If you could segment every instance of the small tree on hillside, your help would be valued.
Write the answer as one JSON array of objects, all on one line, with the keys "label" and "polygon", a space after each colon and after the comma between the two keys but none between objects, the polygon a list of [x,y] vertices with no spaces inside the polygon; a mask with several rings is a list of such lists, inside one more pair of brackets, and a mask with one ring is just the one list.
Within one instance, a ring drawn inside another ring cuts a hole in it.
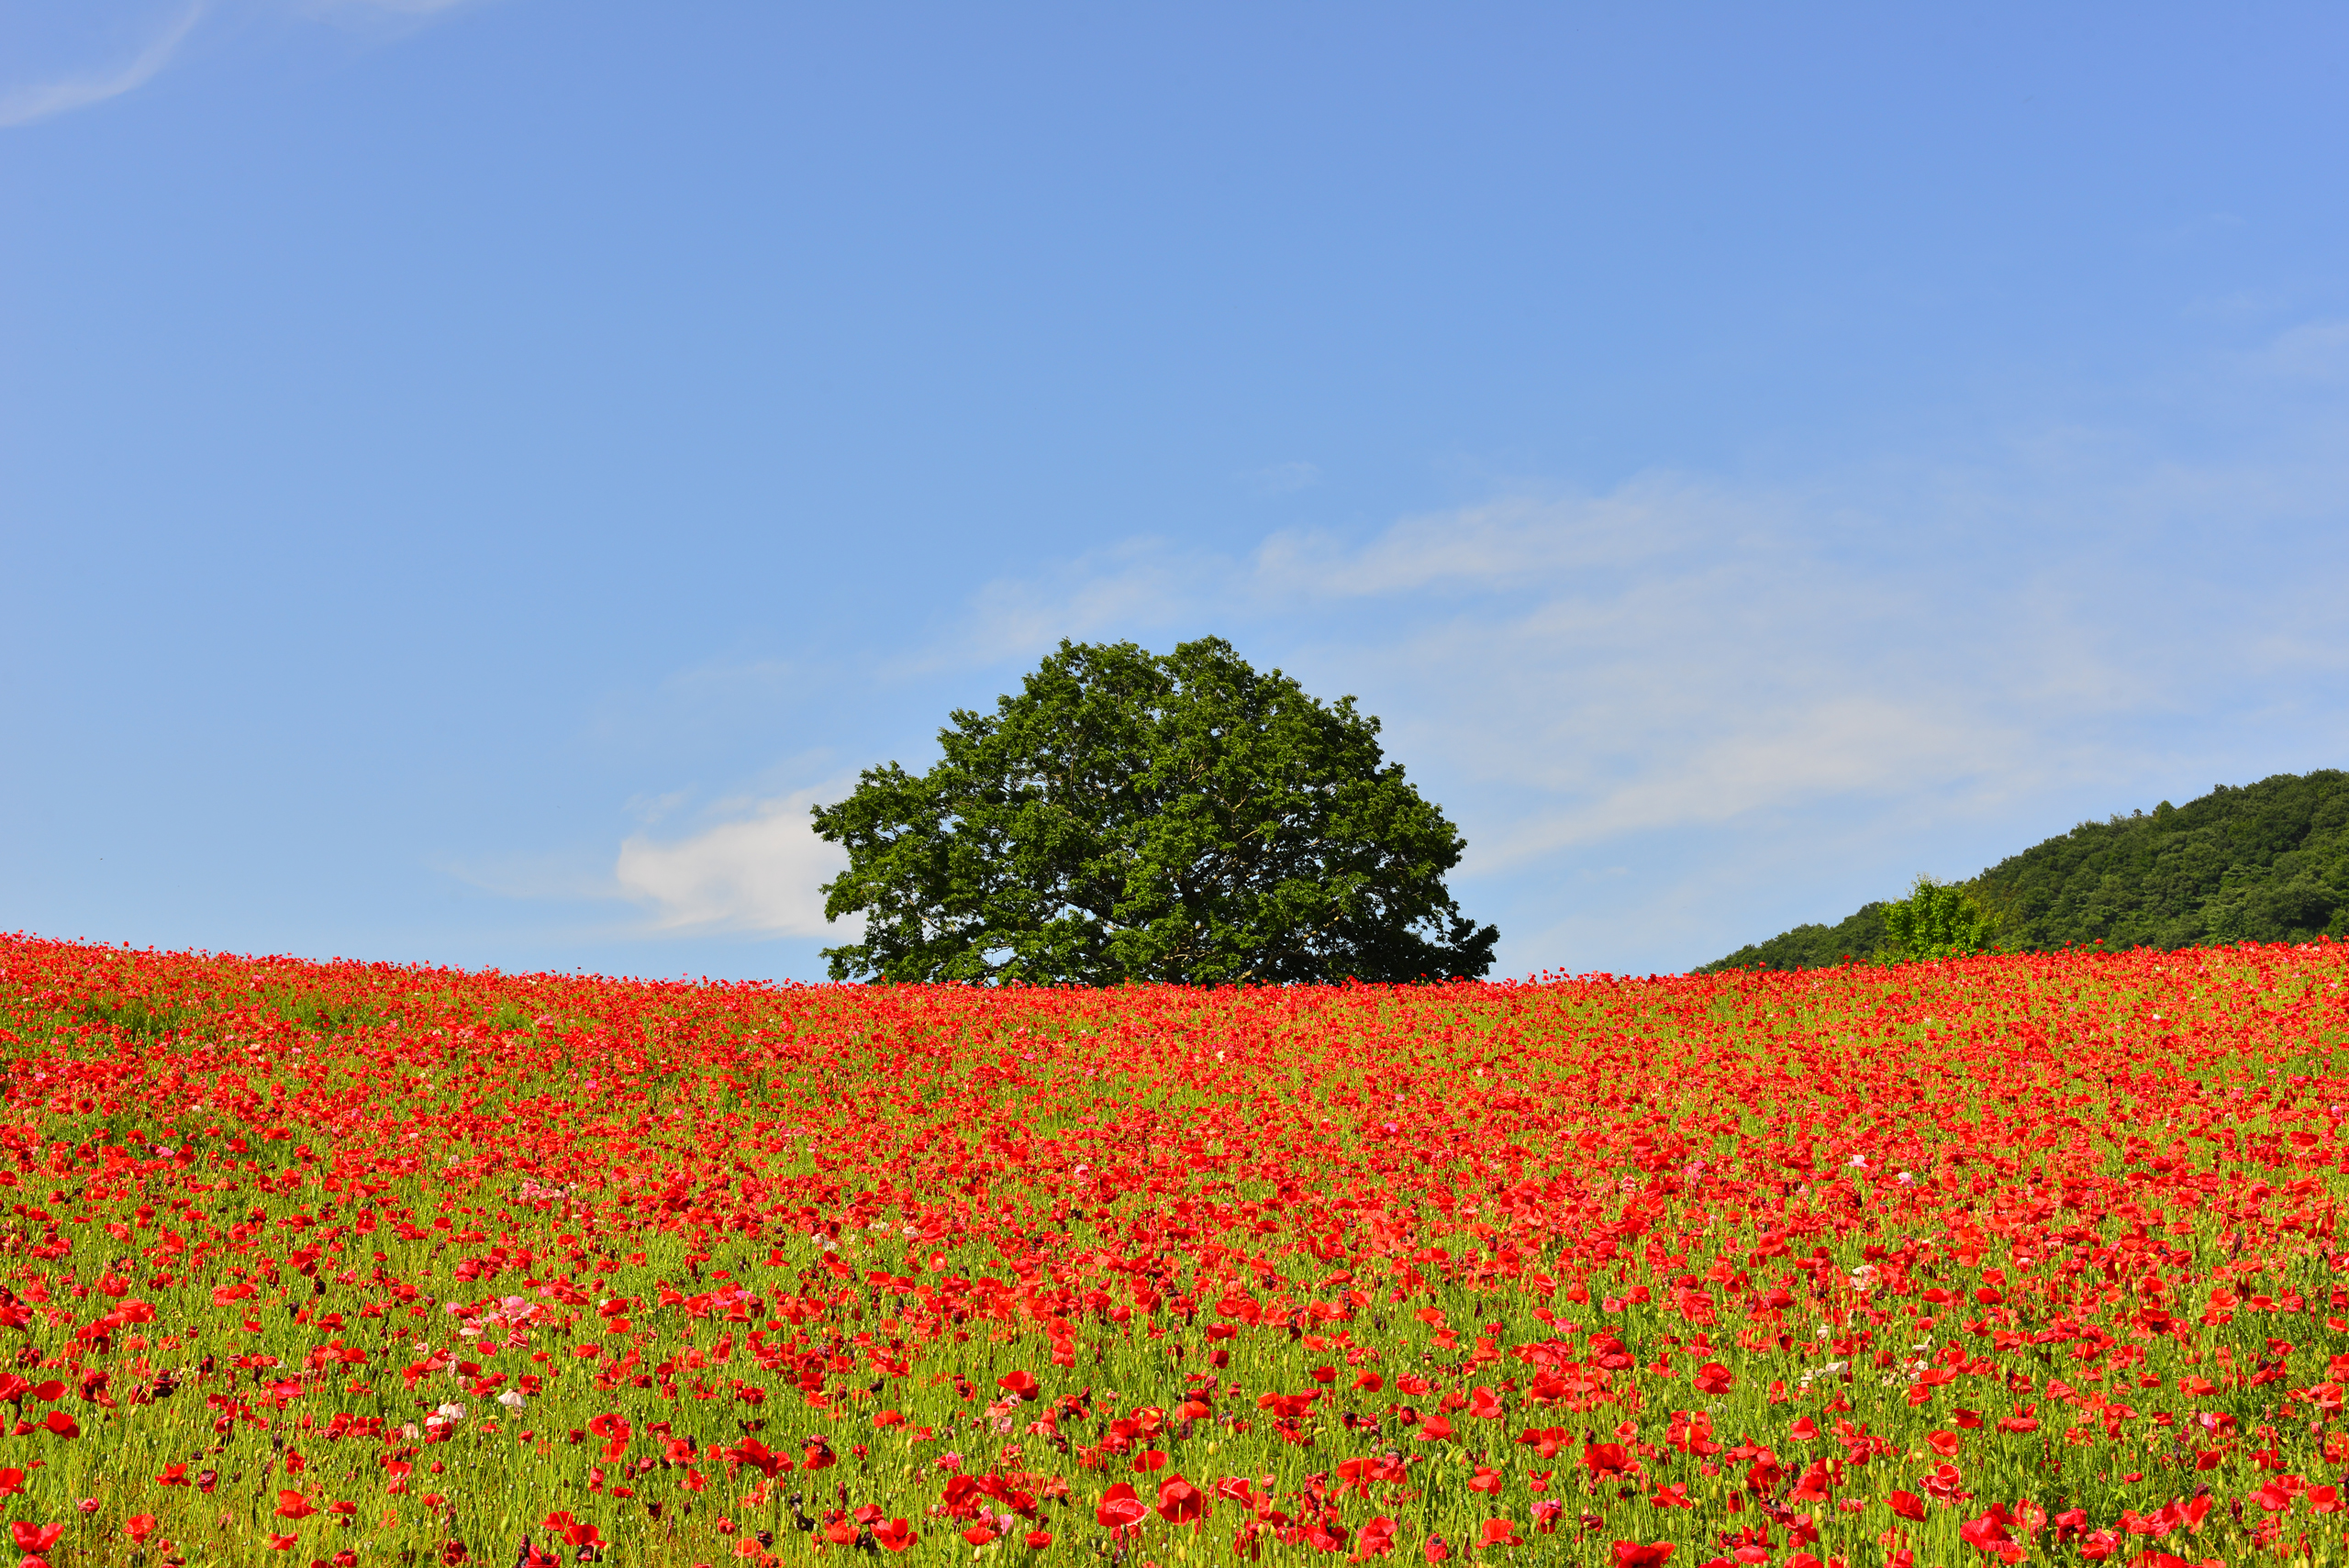
[{"label": "small tree on hillside", "polygon": [[1891,962],[1943,958],[1990,951],[1996,920],[1963,884],[1940,883],[1920,873],[1906,899],[1888,903],[1884,909],[1886,935],[1884,956]]},{"label": "small tree on hillside", "polygon": [[944,758],[920,776],[894,763],[865,771],[849,799],[813,811],[818,834],[848,849],[850,868],[825,886],[827,918],[864,915],[863,940],[825,950],[834,978],[1108,984],[1136,979],[1193,983],[1378,981],[1484,975],[1498,933],[1464,918],[1443,884],[1464,847],[1457,829],[1382,756],[1376,718],[1356,713],[1352,696],[1325,706],[1278,671],[1256,673],[1223,639],[1208,638],[1158,657],[1131,643],[1062,646],[990,715],[957,710],[940,737]]}]

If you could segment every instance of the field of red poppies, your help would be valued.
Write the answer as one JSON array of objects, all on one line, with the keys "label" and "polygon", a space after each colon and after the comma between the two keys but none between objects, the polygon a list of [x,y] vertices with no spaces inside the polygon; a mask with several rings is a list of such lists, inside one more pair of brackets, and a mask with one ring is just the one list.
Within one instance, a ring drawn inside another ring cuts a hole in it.
[{"label": "field of red poppies", "polygon": [[2343,947],[2012,957],[1799,974],[1326,989],[1053,991],[667,984],[133,951],[0,938],[0,1043],[11,1059],[0,1126],[1,1507],[28,1563],[763,1563],[845,1551],[1034,1563],[1373,1559],[1674,1566],[2349,1561],[2349,1247],[2336,1232],[2349,1165]]}]

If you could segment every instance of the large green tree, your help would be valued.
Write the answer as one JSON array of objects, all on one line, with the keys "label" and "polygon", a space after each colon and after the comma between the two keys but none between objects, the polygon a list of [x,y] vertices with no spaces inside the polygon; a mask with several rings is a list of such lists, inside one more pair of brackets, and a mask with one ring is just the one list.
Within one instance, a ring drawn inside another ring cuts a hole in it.
[{"label": "large green tree", "polygon": [[825,951],[834,978],[1052,983],[1397,981],[1486,973],[1498,932],[1463,918],[1442,879],[1462,857],[1461,834],[1382,754],[1376,718],[1357,713],[1351,696],[1325,706],[1280,672],[1257,673],[1226,641],[1209,637],[1156,657],[1136,644],[1063,644],[989,715],[958,709],[940,736],[943,759],[918,776],[894,763],[866,771],[847,800],[813,811],[818,834],[848,849],[850,868],[824,886],[828,919],[863,914],[864,940]]}]

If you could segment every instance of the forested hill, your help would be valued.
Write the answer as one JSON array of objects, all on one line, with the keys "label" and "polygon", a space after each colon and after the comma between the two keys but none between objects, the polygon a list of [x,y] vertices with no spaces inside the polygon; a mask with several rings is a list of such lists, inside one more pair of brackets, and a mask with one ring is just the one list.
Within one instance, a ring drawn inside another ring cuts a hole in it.
[{"label": "forested hill", "polygon": [[[2147,945],[2167,949],[2243,940],[2307,940],[2319,933],[2349,937],[2349,773],[2325,769],[2304,775],[2280,774],[2244,787],[2221,786],[2181,807],[2164,801],[2152,809],[2084,824],[1997,863],[1963,885],[1998,917],[1996,943],[2006,950],[2041,950],[2102,941],[2109,950]],[[1740,950],[1700,969],[1822,967],[1873,955],[1884,940],[1884,903],[1871,903],[1833,927],[1810,923]]]}]

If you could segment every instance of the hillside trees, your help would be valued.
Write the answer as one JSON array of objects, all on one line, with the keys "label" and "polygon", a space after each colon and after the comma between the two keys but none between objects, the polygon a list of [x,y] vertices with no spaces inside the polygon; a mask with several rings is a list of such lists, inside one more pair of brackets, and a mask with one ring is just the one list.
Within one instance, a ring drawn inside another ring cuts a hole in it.
[{"label": "hillside trees", "polygon": [[[2050,951],[2073,944],[2173,949],[2241,941],[2306,941],[2321,935],[2349,939],[2349,772],[2321,769],[2303,775],[2279,774],[2246,786],[2221,786],[2180,807],[2164,800],[2152,809],[2086,823],[2008,858],[1959,885],[1996,923],[2000,948]],[[1886,904],[1869,904],[1837,926],[1806,925],[1742,949],[1701,969],[1820,967],[1877,955],[1887,948]]]}]

